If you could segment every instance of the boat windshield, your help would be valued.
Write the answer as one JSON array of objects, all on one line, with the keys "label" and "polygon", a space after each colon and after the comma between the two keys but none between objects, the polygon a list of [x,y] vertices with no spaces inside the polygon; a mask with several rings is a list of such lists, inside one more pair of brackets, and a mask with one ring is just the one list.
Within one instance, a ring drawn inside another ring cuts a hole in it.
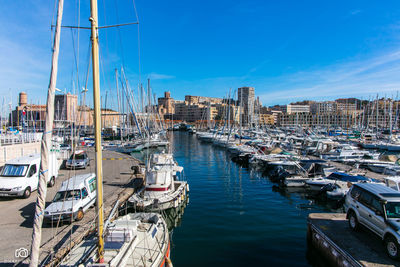
[{"label": "boat windshield", "polygon": [[400,218],[400,202],[389,202],[385,205],[387,218],[393,218],[391,219],[397,218],[395,219]]},{"label": "boat windshield", "polygon": [[53,202],[57,202],[66,200],[77,199],[81,199],[81,191],[79,190],[69,190],[67,191],[61,191],[57,192],[53,200]]},{"label": "boat windshield", "polygon": [[6,164],[2,170],[1,175],[1,176],[14,177],[23,177],[25,176],[28,169],[29,165],[20,165]]}]

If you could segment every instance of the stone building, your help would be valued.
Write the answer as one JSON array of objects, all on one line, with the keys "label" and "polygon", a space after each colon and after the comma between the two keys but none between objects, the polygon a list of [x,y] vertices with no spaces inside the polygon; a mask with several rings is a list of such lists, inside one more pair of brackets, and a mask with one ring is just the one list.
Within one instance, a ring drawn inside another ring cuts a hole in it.
[{"label": "stone building", "polygon": [[175,113],[175,105],[174,100],[171,96],[170,92],[164,92],[164,97],[162,97],[158,98],[158,111],[161,117],[168,119]]},{"label": "stone building", "polygon": [[46,111],[46,105],[28,104],[28,98],[26,92],[21,92],[19,95],[19,99],[18,106],[14,107],[16,108],[10,112],[9,119],[9,126],[15,127],[28,128],[32,130],[39,130],[44,128],[44,123]]},{"label": "stone building", "polygon": [[[118,112],[110,109],[101,109],[101,127],[104,128],[110,128],[114,126],[119,127],[121,122],[122,118]],[[92,109],[87,106],[80,106],[76,120],[76,126],[94,127],[94,109]]]},{"label": "stone building", "polygon": [[199,104],[204,104],[208,103],[213,104],[219,104],[223,102],[223,100],[222,98],[206,97],[200,96],[196,96],[186,95],[185,97],[185,101],[188,105]]},{"label": "stone building", "polygon": [[71,124],[75,124],[77,122],[78,110],[78,97],[79,96],[68,93],[66,94],[55,95],[55,100],[54,120],[56,127],[64,127]]}]

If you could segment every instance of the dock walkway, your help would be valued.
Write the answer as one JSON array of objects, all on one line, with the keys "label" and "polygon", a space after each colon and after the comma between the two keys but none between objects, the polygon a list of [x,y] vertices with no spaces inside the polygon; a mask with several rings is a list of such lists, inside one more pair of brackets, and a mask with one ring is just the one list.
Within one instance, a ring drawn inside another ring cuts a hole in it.
[{"label": "dock walkway", "polygon": [[346,218],[346,214],[340,213],[311,213],[308,218],[308,241],[322,254],[335,266],[360,266],[375,267],[400,266],[400,261],[396,261],[392,260],[386,255],[383,243],[377,236],[368,230],[363,228],[356,232],[352,231],[349,227]]}]

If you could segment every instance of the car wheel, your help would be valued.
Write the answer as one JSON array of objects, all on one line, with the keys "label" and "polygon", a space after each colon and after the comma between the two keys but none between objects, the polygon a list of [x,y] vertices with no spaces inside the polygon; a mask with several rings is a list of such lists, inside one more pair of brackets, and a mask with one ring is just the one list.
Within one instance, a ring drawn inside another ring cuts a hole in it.
[{"label": "car wheel", "polygon": [[399,245],[397,241],[394,237],[390,236],[389,236],[385,239],[385,243],[386,251],[389,257],[393,259],[399,259],[400,249]]},{"label": "car wheel", "polygon": [[349,212],[348,216],[348,220],[349,226],[353,231],[357,231],[359,227],[359,224],[356,216],[355,213],[351,211],[352,212]]},{"label": "car wheel", "polygon": [[76,217],[76,221],[79,221],[83,219],[84,215],[83,209],[81,207],[77,213]]},{"label": "car wheel", "polygon": [[30,197],[31,193],[31,189],[32,188],[28,187],[24,190],[23,197],[24,198],[26,199]]},{"label": "car wheel", "polygon": [[54,176],[52,177],[51,178],[48,184],[48,187],[53,187],[55,184],[55,177]]}]

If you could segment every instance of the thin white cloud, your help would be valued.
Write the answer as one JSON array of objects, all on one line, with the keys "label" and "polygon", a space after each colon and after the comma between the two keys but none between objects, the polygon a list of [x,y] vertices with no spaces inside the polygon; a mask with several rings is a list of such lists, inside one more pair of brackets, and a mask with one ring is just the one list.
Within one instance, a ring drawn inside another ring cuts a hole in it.
[{"label": "thin white cloud", "polygon": [[175,77],[175,76],[163,74],[155,73],[151,73],[147,76],[152,80],[157,80],[174,79]]},{"label": "thin white cloud", "polygon": [[275,90],[264,93],[261,93],[261,99],[266,103],[278,103],[283,100],[288,101],[292,101],[306,99],[310,99],[333,98],[342,96],[365,97],[371,94],[389,94],[395,92],[400,89],[400,51],[394,51],[383,55],[364,60],[355,60],[344,63],[328,66],[322,69],[301,72],[279,77],[275,84]]},{"label": "thin white cloud", "polygon": [[[0,56],[0,80],[2,81],[2,85],[0,89],[0,94],[3,95],[9,96],[10,92],[14,97],[21,91],[26,91],[30,93],[36,92],[30,95],[31,99],[28,101],[33,101],[34,99],[46,95],[46,92],[49,75],[50,62],[50,58],[43,55],[42,51],[33,48],[27,49],[22,43],[14,41],[9,38],[0,35]],[[15,103],[15,97],[13,102]]]},{"label": "thin white cloud", "polygon": [[353,16],[358,14],[362,12],[360,9],[355,9],[357,10],[352,10],[350,13],[350,15],[354,15]]}]

